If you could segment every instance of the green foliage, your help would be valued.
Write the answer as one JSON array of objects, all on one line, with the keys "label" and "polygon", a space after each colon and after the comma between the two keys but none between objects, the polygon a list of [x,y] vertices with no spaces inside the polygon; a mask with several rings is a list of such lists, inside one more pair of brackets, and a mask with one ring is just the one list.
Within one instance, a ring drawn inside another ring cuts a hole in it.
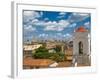
[{"label": "green foliage", "polygon": [[36,52],[34,53],[39,53],[39,52],[43,53],[47,53],[49,51],[44,47],[40,47],[34,51]]},{"label": "green foliage", "polygon": [[36,51],[32,53],[32,56],[35,58],[44,59],[48,58],[49,54],[48,56],[48,50],[44,47],[39,47],[39,48],[35,50]]},{"label": "green foliage", "polygon": [[39,48],[35,50],[36,51],[32,53],[33,58],[38,59],[49,59],[53,60],[57,62],[60,62],[65,60],[65,55],[63,53],[59,52],[53,53],[49,53],[47,49],[46,48],[42,46],[42,47]]},{"label": "green foliage", "polygon": [[39,52],[37,53],[36,53],[33,55],[35,59],[48,59],[50,55],[47,54],[49,53],[45,53]]},{"label": "green foliage", "polygon": [[60,45],[56,45],[56,48],[53,49],[57,52],[61,52],[61,46]]}]

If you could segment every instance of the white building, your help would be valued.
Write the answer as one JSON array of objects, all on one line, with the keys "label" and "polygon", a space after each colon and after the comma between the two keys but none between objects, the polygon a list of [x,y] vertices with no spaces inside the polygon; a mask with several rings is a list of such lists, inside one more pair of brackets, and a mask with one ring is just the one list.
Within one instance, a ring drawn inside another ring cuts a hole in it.
[{"label": "white building", "polygon": [[77,62],[77,65],[90,65],[90,35],[89,31],[87,31],[84,27],[80,27],[76,30],[75,31],[73,41],[73,56],[74,54],[73,63],[76,64]]},{"label": "white building", "polygon": [[34,50],[40,47],[41,46],[43,45],[41,44],[36,44],[32,45],[24,45],[24,50]]},{"label": "white building", "polygon": [[36,51],[34,50],[42,46],[42,44],[27,44],[29,45],[24,45],[23,47],[24,57],[31,56],[33,51]]}]

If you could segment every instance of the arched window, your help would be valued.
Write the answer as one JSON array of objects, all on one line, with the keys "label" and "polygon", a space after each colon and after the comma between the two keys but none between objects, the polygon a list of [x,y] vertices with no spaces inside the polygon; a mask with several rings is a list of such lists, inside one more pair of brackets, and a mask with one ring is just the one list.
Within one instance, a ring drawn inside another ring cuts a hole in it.
[{"label": "arched window", "polygon": [[80,40],[79,45],[79,54],[83,54],[83,44]]}]

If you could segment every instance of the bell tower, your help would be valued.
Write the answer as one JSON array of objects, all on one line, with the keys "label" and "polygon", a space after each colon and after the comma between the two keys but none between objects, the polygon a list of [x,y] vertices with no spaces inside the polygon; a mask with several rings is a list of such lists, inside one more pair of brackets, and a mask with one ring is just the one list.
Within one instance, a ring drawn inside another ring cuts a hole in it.
[{"label": "bell tower", "polygon": [[77,28],[74,33],[73,44],[73,54],[74,58],[73,56],[74,63],[77,63],[77,65],[88,65],[86,66],[90,65],[90,36],[88,30],[87,31],[84,27],[80,26],[82,27]]}]

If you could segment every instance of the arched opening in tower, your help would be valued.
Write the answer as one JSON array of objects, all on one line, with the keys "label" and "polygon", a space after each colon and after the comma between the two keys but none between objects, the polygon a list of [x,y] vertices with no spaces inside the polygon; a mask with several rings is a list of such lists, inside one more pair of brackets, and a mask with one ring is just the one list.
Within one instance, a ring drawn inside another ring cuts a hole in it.
[{"label": "arched opening in tower", "polygon": [[83,54],[83,44],[81,40],[79,43],[79,53],[80,55]]}]

